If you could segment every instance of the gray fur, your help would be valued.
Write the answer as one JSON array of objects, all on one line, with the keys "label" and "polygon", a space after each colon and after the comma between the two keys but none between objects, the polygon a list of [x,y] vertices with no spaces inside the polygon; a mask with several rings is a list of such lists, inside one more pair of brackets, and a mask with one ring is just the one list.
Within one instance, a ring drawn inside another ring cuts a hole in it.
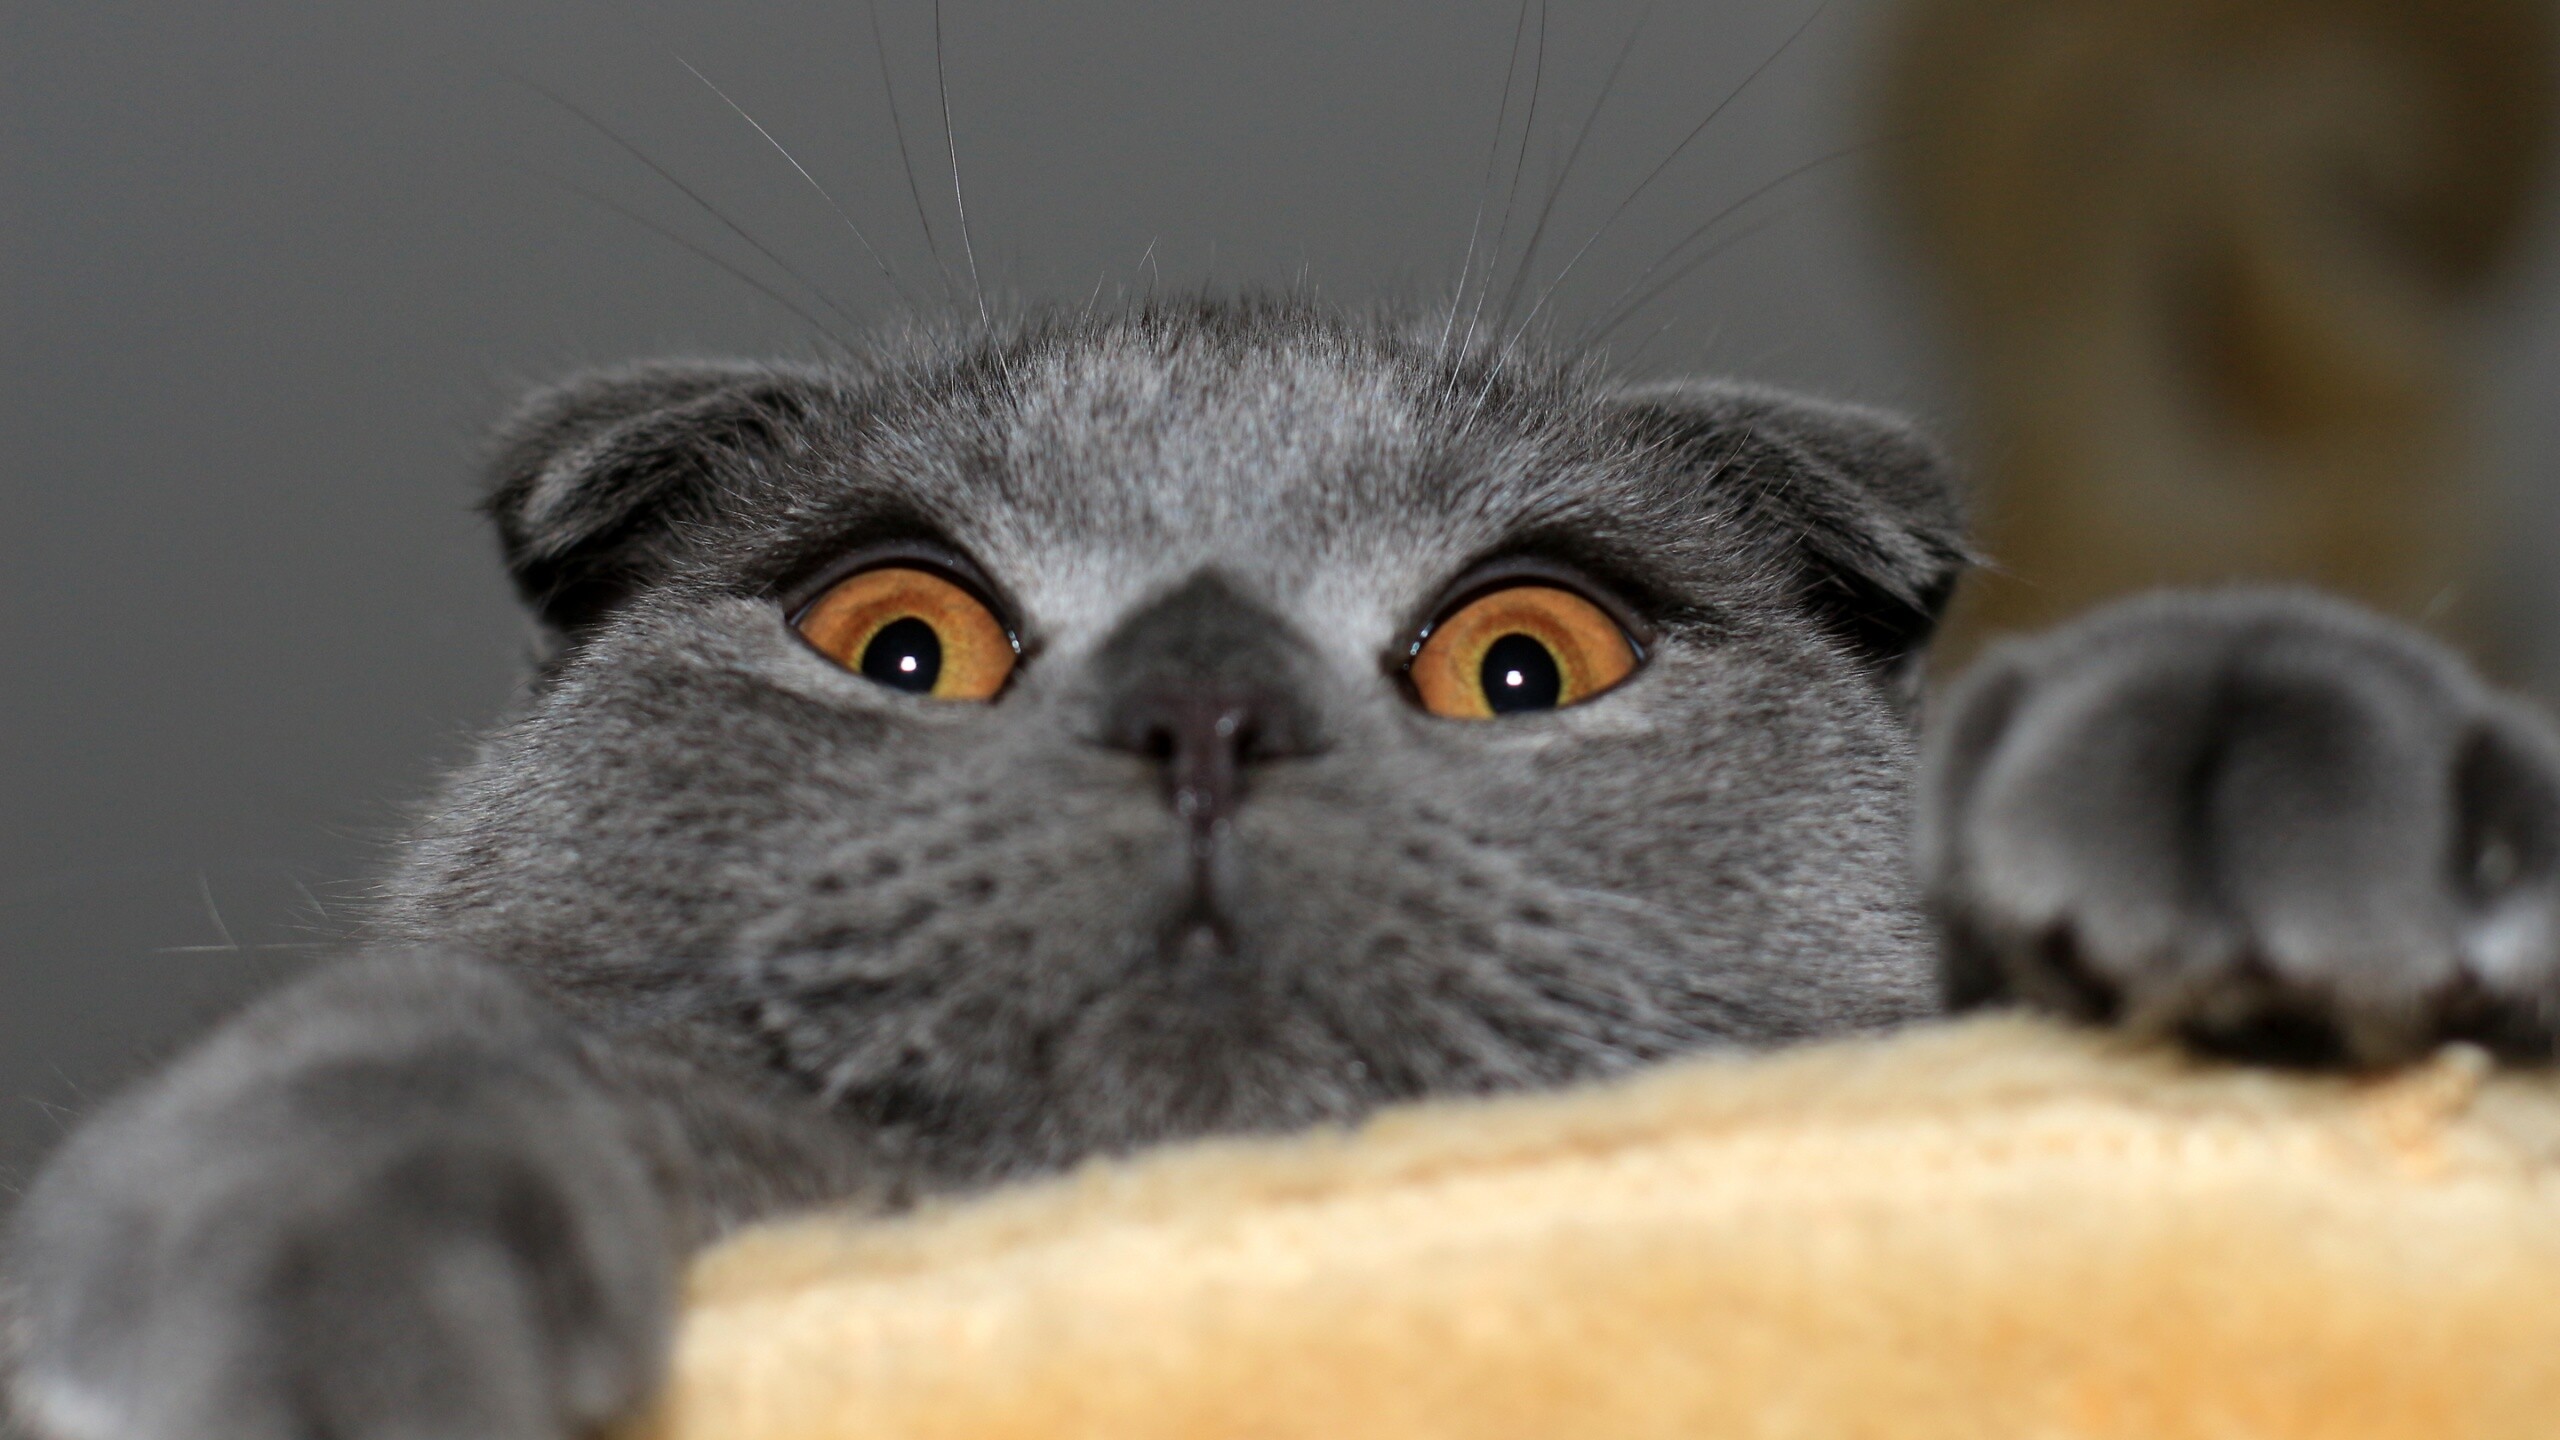
[{"label": "gray fur", "polygon": [[[830,1200],[886,1207],[1189,1135],[1338,1124],[1405,1097],[1571,1084],[1686,1051],[1886,1027],[1939,1009],[1937,946],[1910,868],[1913,664],[1964,560],[1951,483],[1935,452],[1884,417],[1721,384],[1621,390],[1590,369],[1525,355],[1446,357],[1431,336],[1276,303],[1200,304],[901,344],[845,369],[669,364],[591,377],[533,400],[502,442],[489,502],[518,585],[556,639],[530,703],[455,777],[411,843],[378,923],[381,951],[278,996],[82,1129],[28,1199],[12,1242],[18,1404],[54,1440],[564,1436],[644,1395],[657,1369],[674,1269],[688,1249],[757,1215]],[[2364,1015],[2418,1015],[2445,967],[2496,956],[2499,994],[2550,993],[2546,912],[2462,930],[2391,827],[2487,835],[2547,889],[2551,759],[2543,733],[2418,642],[2313,605],[2207,601],[2116,616],[2004,658],[1957,706],[1922,848],[1967,998],[2077,998],[2040,981],[2055,917],[2134,915],[2080,963],[2131,995],[2203,954],[2284,956],[2260,990]],[[1576,567],[1635,615],[1648,663],[1590,705],[1476,724],[1419,713],[1397,676],[1406,646],[1453,581],[1506,556]],[[981,572],[1020,628],[1025,660],[995,705],[942,705],[872,685],[799,643],[787,610],[850,557],[883,543],[938,545]],[[2080,784],[2117,752],[2230,745],[2233,782],[2271,821],[2239,833],[2256,950],[2191,923],[2220,883],[2128,900],[2148,858],[2183,876],[2224,861],[2154,844],[2189,772]],[[2291,730],[2197,725],[2194,705],[2117,702],[2193,674],[2285,676],[2324,703],[2251,711]],[[2369,880],[2355,938],[2454,935],[2412,982],[2380,942],[2330,952],[2320,910],[2347,872]],[[1178,737],[1208,703],[1250,722],[1196,775]],[[2302,850],[2316,800],[2372,843]],[[2331,758],[2307,777],[2284,767],[2298,746]]]},{"label": "gray fur", "polygon": [[2447,1038],[2469,1038],[2538,1057],[2548,1052],[2560,998],[2560,754],[2543,719],[2488,691],[2449,653],[2413,633],[2312,594],[2239,591],[2130,601],[2052,635],[2008,645],[1970,672],[1934,733],[1919,861],[1934,906],[1948,928],[1953,998],[1964,1004],[2008,997],[2247,1052],[2390,1062]]}]

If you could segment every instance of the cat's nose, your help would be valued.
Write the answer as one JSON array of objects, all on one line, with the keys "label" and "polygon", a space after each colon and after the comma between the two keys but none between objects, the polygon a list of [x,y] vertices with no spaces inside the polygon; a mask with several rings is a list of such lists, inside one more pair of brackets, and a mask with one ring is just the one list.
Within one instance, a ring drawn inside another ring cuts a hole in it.
[{"label": "cat's nose", "polygon": [[1258,764],[1317,753],[1325,744],[1312,694],[1319,677],[1314,655],[1290,627],[1213,572],[1203,572],[1131,616],[1099,649],[1094,662],[1100,702],[1098,740],[1161,762],[1170,804],[1196,827],[1207,827],[1234,814],[1250,770]]}]

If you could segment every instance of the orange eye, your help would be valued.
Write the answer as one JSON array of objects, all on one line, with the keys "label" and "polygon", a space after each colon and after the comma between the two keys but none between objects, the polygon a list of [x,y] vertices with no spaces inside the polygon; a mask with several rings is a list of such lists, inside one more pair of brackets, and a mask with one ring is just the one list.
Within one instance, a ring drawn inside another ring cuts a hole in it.
[{"label": "orange eye", "polygon": [[1578,704],[1618,684],[1637,667],[1637,650],[1619,625],[1596,605],[1571,591],[1543,584],[1517,584],[1478,597],[1432,627],[1410,665],[1410,675],[1423,706],[1437,716],[1480,719]]},{"label": "orange eye", "polygon": [[840,665],[890,688],[947,700],[987,701],[1001,689],[1016,663],[1017,647],[1011,634],[985,604],[957,583],[925,569],[891,565],[859,572],[834,585],[803,611],[794,625],[812,646]]}]

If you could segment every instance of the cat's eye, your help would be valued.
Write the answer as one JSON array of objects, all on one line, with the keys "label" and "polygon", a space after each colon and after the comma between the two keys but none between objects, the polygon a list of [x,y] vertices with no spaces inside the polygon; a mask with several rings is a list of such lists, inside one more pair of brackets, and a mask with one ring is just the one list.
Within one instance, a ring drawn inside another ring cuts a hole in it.
[{"label": "cat's eye", "polygon": [[1477,595],[1431,626],[1416,648],[1408,670],[1415,693],[1425,710],[1446,717],[1482,719],[1573,705],[1596,696],[1623,681],[1636,667],[1640,656],[1624,628],[1595,602],[1562,586],[1520,582]]},{"label": "cat's eye", "polygon": [[1016,639],[985,602],[957,581],[923,567],[890,564],[860,571],[832,585],[797,616],[794,627],[816,649],[845,668],[892,689],[948,700],[984,702],[995,697],[1010,676],[1019,654]]}]

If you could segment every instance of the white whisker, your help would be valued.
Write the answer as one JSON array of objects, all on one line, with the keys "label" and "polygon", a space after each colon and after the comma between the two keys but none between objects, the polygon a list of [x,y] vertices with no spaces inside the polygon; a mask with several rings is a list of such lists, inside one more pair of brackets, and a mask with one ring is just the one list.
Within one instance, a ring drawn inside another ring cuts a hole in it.
[{"label": "white whisker", "polygon": [[1590,251],[1666,171],[1696,142],[1731,105],[1741,98],[1764,73],[1783,57],[1826,11],[1831,0],[1818,0],[1777,48],[1762,60],[1642,177],[1577,250],[1548,286],[1522,326],[1532,322]]},{"label": "white whisker", "polygon": [[894,289],[904,292],[907,288],[868,236],[831,194],[769,130],[716,83],[684,57],[670,49],[669,55],[766,141],[825,202],[873,260],[885,279]]},{"label": "white whisker", "polygon": [[803,306],[754,275],[668,227],[597,192],[550,172],[530,167],[530,172],[663,238],[749,286],[809,325],[827,344],[845,349],[845,339]]},{"label": "white whisker", "polygon": [[879,19],[878,0],[866,0],[875,56],[907,187],[914,204],[919,225],[924,234],[942,284],[946,302],[956,304],[956,283],[946,261],[939,236],[931,222],[913,160]]},{"label": "white whisker", "polygon": [[1525,37],[1530,0],[1522,0],[1515,18],[1515,31],[1506,62],[1505,79],[1475,211],[1455,294],[1452,300],[1439,347],[1444,364],[1456,359],[1450,348],[1459,311],[1465,309],[1484,217],[1489,202],[1503,137],[1507,133],[1508,117],[1521,47]]},{"label": "white whisker", "polygon": [[201,947],[210,950],[224,950],[237,953],[241,948],[236,939],[224,921],[215,902],[209,883],[209,878],[202,872],[198,872],[197,884],[207,912],[217,933],[221,937],[223,944],[217,947]]},{"label": "white whisker", "polygon": [[[1575,165],[1608,102],[1637,43],[1659,9],[1659,0],[1651,0],[1627,35],[1594,102],[1556,174],[1497,317],[1497,328],[1507,324],[1532,271],[1551,219]],[[1498,353],[1507,354],[1537,315],[1534,307],[1529,318],[1505,340]]]},{"label": "white whisker", "polygon": [[955,205],[967,266],[982,328],[991,324],[968,221],[949,99],[943,37],[943,0],[933,0],[934,55],[937,91],[950,166]]},{"label": "white whisker", "polygon": [[[1532,64],[1530,96],[1511,180],[1506,188],[1503,211],[1488,258],[1486,285],[1480,289],[1459,349],[1461,354],[1471,349],[1484,306],[1492,287],[1492,277],[1499,272],[1501,254],[1506,243],[1525,167],[1526,154],[1533,137],[1543,89],[1543,75],[1548,52],[1547,35],[1551,11],[1547,0],[1539,0],[1538,44]],[[1485,388],[1489,391],[1495,371],[1489,369]],[[1478,407],[1484,402],[1480,394]]]},{"label": "white whisker", "polygon": [[1871,140],[1847,146],[1798,165],[1765,182],[1725,206],[1674,245],[1663,257],[1637,276],[1583,333],[1582,343],[1602,338],[1710,259],[1722,253],[1765,226],[1765,220],[1723,240],[1683,262],[1650,288],[1637,292],[1667,264],[1743,208],[1806,175],[1875,147],[1880,142]]},{"label": "white whisker", "polygon": [[572,115],[639,162],[819,300],[823,306],[858,331],[862,324],[823,287],[814,282],[700,193],[591,112],[537,82],[511,72],[501,72]]}]

